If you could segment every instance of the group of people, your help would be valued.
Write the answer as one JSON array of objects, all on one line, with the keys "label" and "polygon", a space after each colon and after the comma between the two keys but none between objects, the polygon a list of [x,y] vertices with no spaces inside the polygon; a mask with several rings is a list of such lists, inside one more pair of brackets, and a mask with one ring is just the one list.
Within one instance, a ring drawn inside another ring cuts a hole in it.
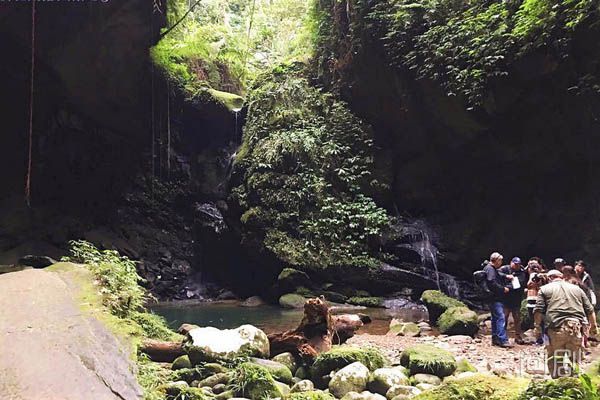
[{"label": "group of people", "polygon": [[526,307],[533,325],[538,344],[545,343],[548,360],[548,368],[553,377],[562,376],[573,371],[571,366],[580,360],[584,349],[597,332],[596,318],[595,314],[596,298],[593,281],[583,261],[576,261],[573,267],[560,258],[555,259],[553,269],[547,270],[540,258],[532,257],[524,267],[519,257],[514,257],[508,265],[503,264],[503,256],[495,251],[486,262],[483,270],[489,299],[492,327],[492,344],[501,347],[512,347],[507,335],[508,319],[513,316],[516,344],[525,344],[522,334],[521,304],[526,298]]}]

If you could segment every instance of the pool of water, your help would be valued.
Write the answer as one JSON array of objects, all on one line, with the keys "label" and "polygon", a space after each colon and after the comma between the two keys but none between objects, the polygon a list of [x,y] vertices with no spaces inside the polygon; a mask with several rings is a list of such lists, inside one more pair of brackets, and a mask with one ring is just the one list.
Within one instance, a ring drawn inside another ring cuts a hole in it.
[{"label": "pool of water", "polygon": [[[197,303],[163,303],[150,307],[154,312],[164,317],[171,328],[176,329],[183,323],[195,324],[201,326],[212,326],[222,329],[232,329],[244,324],[251,324],[260,328],[268,333],[283,331],[297,327],[302,317],[302,310],[287,310],[271,305],[263,305],[255,307],[244,307],[236,303],[219,302]],[[406,321],[416,321],[425,320],[427,316],[426,311],[420,308],[385,309],[379,308],[368,308],[359,310],[348,311],[348,313],[358,312],[369,315],[373,322],[362,327],[358,333],[383,334],[387,333],[390,320],[395,317]]]}]

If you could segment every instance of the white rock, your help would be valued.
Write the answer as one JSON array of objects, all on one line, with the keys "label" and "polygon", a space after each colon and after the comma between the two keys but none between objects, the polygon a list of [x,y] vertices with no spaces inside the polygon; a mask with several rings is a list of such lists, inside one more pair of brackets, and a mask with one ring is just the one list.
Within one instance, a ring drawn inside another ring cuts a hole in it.
[{"label": "white rock", "polygon": [[396,385],[389,389],[386,395],[386,399],[391,400],[398,396],[406,396],[410,397],[415,396],[421,393],[421,390],[415,387],[406,385]]},{"label": "white rock", "polygon": [[336,372],[329,383],[329,391],[337,398],[341,398],[349,392],[361,392],[365,390],[369,379],[369,369],[359,362],[355,362],[343,368]]},{"label": "white rock", "polygon": [[251,325],[243,325],[236,329],[222,330],[212,327],[196,328],[189,331],[185,346],[191,361],[195,365],[203,361],[231,360],[243,356],[254,356],[264,358],[268,358],[269,354],[269,341],[266,334],[261,330]]},{"label": "white rock", "polygon": [[399,385],[407,385],[409,381],[408,377],[404,374],[402,370],[397,368],[381,368],[374,371],[368,384],[368,387],[370,391],[378,394],[385,395],[392,386]]}]

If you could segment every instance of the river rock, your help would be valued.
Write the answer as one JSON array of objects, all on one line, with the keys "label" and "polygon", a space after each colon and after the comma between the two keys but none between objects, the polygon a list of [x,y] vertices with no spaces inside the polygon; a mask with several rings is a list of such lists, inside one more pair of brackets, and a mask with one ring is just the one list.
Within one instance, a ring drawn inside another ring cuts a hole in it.
[{"label": "river rock", "polygon": [[251,358],[250,362],[254,364],[259,365],[267,369],[274,379],[280,382],[288,384],[292,383],[292,379],[293,375],[288,367],[282,363],[271,360],[262,359],[256,358]]},{"label": "river rock", "polygon": [[227,385],[223,383],[219,383],[212,388],[213,393],[216,394],[220,394],[226,391],[227,389]]},{"label": "river rock", "polygon": [[422,391],[425,391],[430,390],[436,387],[436,385],[434,385],[426,383],[420,383],[414,386]]},{"label": "river rock", "polygon": [[341,400],[385,400],[386,398],[380,394],[372,393],[368,391],[363,391],[362,393],[354,392],[350,392],[345,395]]},{"label": "river rock", "polygon": [[286,352],[287,353],[282,353],[277,355],[272,358],[272,361],[274,361],[282,364],[288,367],[292,373],[294,375],[298,367],[297,364],[296,360],[292,353]]},{"label": "river rock", "polygon": [[369,377],[369,369],[359,362],[355,362],[343,368],[334,374],[329,383],[329,390],[335,397],[340,398],[350,392],[361,392],[366,388]]},{"label": "river rock", "polygon": [[177,370],[187,368],[191,368],[192,366],[189,358],[186,354],[175,359],[172,364],[172,370]]},{"label": "river rock", "polygon": [[386,394],[386,399],[391,400],[399,396],[406,396],[409,398],[417,395],[421,393],[421,390],[413,386],[405,385],[396,385],[390,388]]},{"label": "river rock", "polygon": [[434,375],[430,374],[419,373],[412,376],[411,379],[414,385],[416,386],[417,384],[424,383],[432,385],[440,385],[443,381],[438,377]]},{"label": "river rock", "polygon": [[450,297],[438,290],[427,290],[422,293],[421,300],[425,305],[428,311],[431,324],[436,325],[439,317],[447,310],[452,307],[456,307],[465,306],[465,304],[460,301]]},{"label": "river rock", "polygon": [[370,391],[378,394],[385,395],[392,386],[399,385],[406,385],[410,382],[408,378],[399,368],[381,368],[374,371],[368,384],[368,387]]},{"label": "river rock", "polygon": [[478,331],[479,327],[476,313],[465,306],[461,306],[457,307],[451,307],[442,314],[437,321],[441,333],[452,335],[463,335],[472,336]]},{"label": "river rock", "polygon": [[275,383],[282,395],[285,397],[289,395],[291,391],[289,386],[287,384],[277,381]]},{"label": "river rock", "polygon": [[182,389],[188,388],[189,386],[187,382],[183,381],[178,381],[174,382],[171,382],[165,385],[164,389],[167,394],[171,396],[178,396]]},{"label": "river rock", "polygon": [[295,393],[313,391],[314,389],[314,385],[312,381],[308,380],[305,379],[298,382],[291,388],[291,393]]},{"label": "river rock", "polygon": [[390,324],[390,329],[388,333],[389,334],[393,335],[411,337],[415,337],[420,336],[421,331],[420,327],[416,324],[412,322],[398,322],[394,324]]},{"label": "river rock", "polygon": [[298,294],[290,293],[284,295],[279,298],[279,303],[282,308],[292,309],[303,308],[306,301],[305,297]]},{"label": "river rock", "polygon": [[222,384],[228,384],[230,379],[229,374],[225,373],[219,373],[214,375],[210,376],[203,380],[198,383],[198,387],[209,387],[211,388],[217,385]]},{"label": "river rock", "polygon": [[256,307],[261,306],[265,304],[264,300],[258,296],[253,296],[248,298],[241,303],[240,302],[240,306],[245,307]]},{"label": "river rock", "polygon": [[442,378],[446,376],[452,375],[457,368],[456,361],[452,353],[441,348],[426,344],[419,344],[412,347],[405,349],[402,353],[400,362],[403,366],[407,367],[412,375],[420,373],[432,374]]},{"label": "river rock", "polygon": [[222,360],[227,361],[246,356],[269,357],[269,341],[266,334],[261,330],[251,325],[243,325],[236,329],[220,330],[213,327],[197,328],[189,331],[185,342],[184,347],[193,365],[206,361],[217,361]]}]

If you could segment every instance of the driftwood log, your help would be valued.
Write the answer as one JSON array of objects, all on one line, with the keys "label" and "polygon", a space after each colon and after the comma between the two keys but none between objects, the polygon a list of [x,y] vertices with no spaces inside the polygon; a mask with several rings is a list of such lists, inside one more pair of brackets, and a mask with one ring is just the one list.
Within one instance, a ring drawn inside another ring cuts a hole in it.
[{"label": "driftwood log", "polygon": [[344,343],[349,338],[362,326],[370,321],[369,316],[348,314],[332,316],[327,303],[321,298],[308,299],[304,305],[304,314],[299,326],[295,329],[268,335],[271,356],[286,352],[290,352],[296,356],[306,360],[313,360],[318,353],[330,350],[332,345]]},{"label": "driftwood log", "polygon": [[183,347],[182,342],[168,342],[150,339],[147,339],[142,342],[138,349],[140,352],[146,354],[152,361],[159,362],[173,362],[178,357],[185,354]]}]

